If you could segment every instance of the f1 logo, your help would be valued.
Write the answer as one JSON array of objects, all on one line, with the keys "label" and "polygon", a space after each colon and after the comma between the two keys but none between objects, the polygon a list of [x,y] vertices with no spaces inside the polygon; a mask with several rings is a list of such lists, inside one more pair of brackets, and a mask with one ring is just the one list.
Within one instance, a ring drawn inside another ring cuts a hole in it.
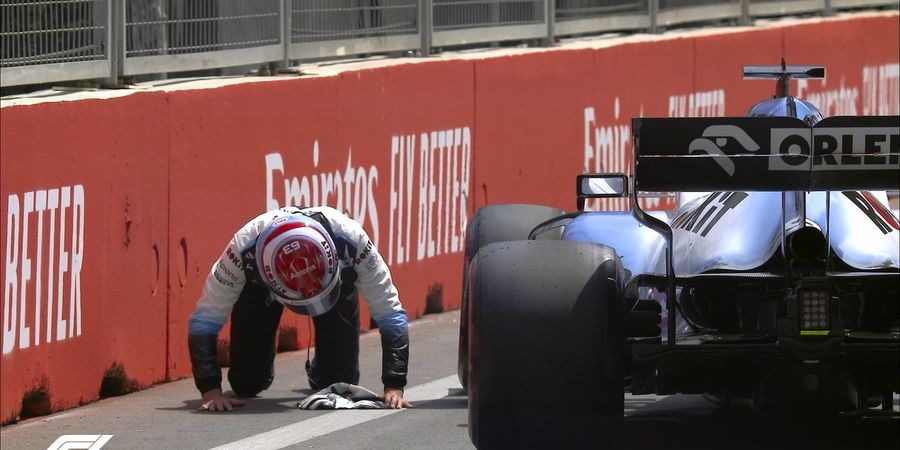
[{"label": "f1 logo", "polygon": [[733,176],[735,172],[735,165],[733,161],[725,155],[722,149],[725,147],[729,138],[735,139],[746,151],[755,152],[760,149],[759,145],[741,128],[733,125],[714,125],[706,128],[701,135],[704,137],[695,139],[690,143],[689,148],[690,154],[705,153],[713,157],[716,162],[727,172],[729,176]]},{"label": "f1 logo", "polygon": [[114,435],[62,435],[54,443],[49,446],[47,450],[73,450],[77,449],[98,450],[102,448]]}]

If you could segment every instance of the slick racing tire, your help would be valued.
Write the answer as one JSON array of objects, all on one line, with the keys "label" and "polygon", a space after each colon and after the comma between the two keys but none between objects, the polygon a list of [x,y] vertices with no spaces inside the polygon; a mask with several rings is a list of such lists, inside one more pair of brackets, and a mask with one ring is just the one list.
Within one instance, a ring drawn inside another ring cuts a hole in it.
[{"label": "slick racing tire", "polygon": [[[496,242],[519,240],[526,240],[530,232],[538,225],[565,213],[561,209],[543,206],[524,204],[499,204],[486,206],[479,209],[469,222],[466,233],[466,241],[462,279],[460,324],[459,331],[458,364],[458,377],[463,388],[467,387],[468,321],[468,295],[469,263],[482,246]],[[562,229],[558,228],[541,234],[537,239],[557,239],[561,237]]]},{"label": "slick racing tire", "polygon": [[622,420],[624,396],[622,360],[623,346],[622,294],[624,270],[618,257],[611,248],[598,244],[570,241],[515,241],[491,244],[480,249],[472,263],[469,315],[469,357],[468,420],[470,439],[479,449],[612,447]]}]

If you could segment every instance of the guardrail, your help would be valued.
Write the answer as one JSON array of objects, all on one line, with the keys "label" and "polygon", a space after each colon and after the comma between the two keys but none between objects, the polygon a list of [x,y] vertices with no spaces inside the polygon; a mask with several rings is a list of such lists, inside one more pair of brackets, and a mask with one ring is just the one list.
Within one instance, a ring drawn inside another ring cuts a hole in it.
[{"label": "guardrail", "polygon": [[272,63],[285,68],[299,61],[350,57],[363,54],[408,52],[426,56],[438,48],[479,45],[507,41],[526,41],[549,46],[558,37],[639,30],[657,32],[667,27],[697,22],[724,21],[746,24],[754,17],[811,14],[828,15],[839,9],[874,7],[898,7],[899,0],[417,0],[4,0],[0,6],[0,81],[1,87],[103,78],[116,84],[122,77]]}]

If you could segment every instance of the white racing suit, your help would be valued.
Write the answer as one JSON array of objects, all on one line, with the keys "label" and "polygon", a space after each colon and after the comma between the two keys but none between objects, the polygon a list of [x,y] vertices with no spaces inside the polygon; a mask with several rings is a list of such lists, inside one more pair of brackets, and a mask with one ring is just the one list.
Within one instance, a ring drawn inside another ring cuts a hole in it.
[{"label": "white racing suit", "polygon": [[304,214],[318,221],[332,234],[341,266],[340,299],[327,313],[314,317],[316,354],[311,366],[307,367],[311,388],[321,388],[336,382],[358,383],[359,319],[357,290],[365,298],[373,319],[378,326],[382,343],[382,381],[386,387],[402,389],[406,384],[409,346],[407,316],[401,304],[388,267],[359,223],[331,207],[300,208],[287,207],[264,213],[250,221],[237,231],[207,277],[202,294],[189,321],[189,346],[195,383],[201,393],[221,387],[221,371],[217,362],[217,337],[226,320],[231,316],[231,339],[229,381],[233,390],[240,396],[253,396],[270,386],[274,376],[275,336],[283,308],[282,304],[272,300],[269,291],[261,281],[255,259],[255,244],[258,236],[273,219],[292,214]]}]

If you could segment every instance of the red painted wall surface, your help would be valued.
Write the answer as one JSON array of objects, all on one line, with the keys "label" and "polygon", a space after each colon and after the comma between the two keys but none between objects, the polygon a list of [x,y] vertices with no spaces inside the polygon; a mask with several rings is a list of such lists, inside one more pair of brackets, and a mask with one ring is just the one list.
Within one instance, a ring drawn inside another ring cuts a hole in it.
[{"label": "red painted wall surface", "polygon": [[93,100],[4,108],[0,120],[2,191],[0,212],[3,218],[3,320],[1,416],[5,422],[15,417],[27,390],[46,390],[52,408],[61,409],[97,399],[105,371],[118,363],[138,385],[144,386],[166,380],[167,297],[166,293],[168,180],[167,161],[169,134],[165,97],[158,93],[143,93],[111,101]]},{"label": "red painted wall surface", "polygon": [[[363,70],[334,77],[279,81],[173,94],[170,103],[172,130],[171,165],[170,251],[172,255],[169,334],[170,377],[190,376],[186,324],[215,258],[222,252],[234,231],[255,215],[279,206],[325,204],[338,208],[361,222],[391,268],[401,292],[401,299],[411,318],[423,316],[428,290],[440,285],[446,308],[459,306],[457,259],[466,218],[471,213],[459,182],[464,162],[463,136],[471,136],[473,120],[471,62],[442,64],[410,64],[387,70]],[[285,313],[280,329],[295,337],[294,346],[309,344],[310,332],[307,318]],[[368,309],[363,302],[361,322],[366,330],[370,325]],[[221,340],[229,340],[226,328]]]},{"label": "red painted wall surface", "polygon": [[[170,378],[190,376],[190,362],[187,351],[187,322],[213,265],[237,229],[250,219],[266,210],[266,154],[277,152],[311,163],[312,145],[317,138],[321,148],[333,148],[335,139],[328,126],[334,123],[336,109],[333,104],[335,80],[323,78],[298,83],[293,80],[238,85],[225,88],[177,92],[170,94],[169,110],[172,140],[170,151],[171,190],[169,216],[171,238],[168,246],[172,257],[168,270],[170,282],[170,319],[168,325]],[[275,175],[277,198],[283,199],[282,177]],[[332,166],[333,154],[322,152],[320,163]],[[228,328],[219,336],[227,342]]]},{"label": "red painted wall surface", "polygon": [[[118,363],[139,387],[191,375],[186,343],[187,322],[209,270],[238,226],[267,209],[288,204],[330,204],[360,220],[390,266],[410,318],[423,316],[430,298],[451,309],[459,305],[461,253],[467,219],[478,207],[491,203],[528,202],[574,209],[574,176],[585,171],[631,171],[631,117],[743,115],[754,102],[772,94],[773,82],[741,80],[741,65],[774,65],[784,56],[790,65],[824,64],[828,79],[793,84],[792,89],[823,107],[828,114],[895,114],[900,113],[897,14],[842,20],[817,21],[775,28],[725,30],[715,34],[628,43],[601,48],[553,49],[510,56],[431,60],[317,76],[232,85],[221,88],[142,93],[117,98],[3,107],[0,117],[0,201],[3,297],[0,414],[4,423],[16,418],[26,391],[46,390],[54,410],[97,399],[103,372]],[[282,322],[283,349],[307,346],[311,332],[306,318],[285,313]],[[67,186],[68,209],[47,207],[48,194],[59,197]],[[68,258],[60,279],[60,216],[67,220],[62,244]],[[592,208],[626,208],[621,200],[589,203]],[[672,202],[648,198],[646,207],[671,208]],[[369,328],[368,310],[364,306],[362,325]],[[62,315],[57,319],[57,298],[62,298]],[[54,309],[48,318],[47,293]],[[81,314],[81,333],[73,321]]]}]

